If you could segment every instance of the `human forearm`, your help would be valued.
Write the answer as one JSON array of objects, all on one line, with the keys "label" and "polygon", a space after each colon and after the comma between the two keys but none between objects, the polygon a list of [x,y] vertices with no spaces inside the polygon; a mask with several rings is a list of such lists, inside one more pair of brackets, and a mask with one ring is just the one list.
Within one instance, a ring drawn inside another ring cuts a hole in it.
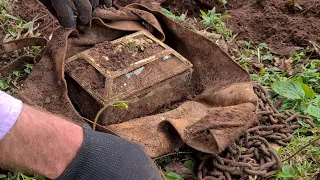
[{"label": "human forearm", "polygon": [[27,105],[23,105],[22,111],[18,119],[13,127],[5,137],[0,142],[0,166],[13,170],[20,170],[40,174],[52,179],[58,178],[72,161],[75,157],[83,141],[83,131],[81,127],[63,119],[41,111]]},{"label": "human forearm", "polygon": [[[92,129],[84,128],[67,121],[61,118],[27,105],[23,105],[21,110],[21,102],[0,91],[0,167],[8,169],[39,174],[52,179],[68,180],[73,179],[81,180],[94,179],[98,180],[103,179],[138,180],[142,179],[155,180],[161,179],[158,169],[141,146],[112,135],[93,131]],[[6,134],[2,140],[1,134]]]}]

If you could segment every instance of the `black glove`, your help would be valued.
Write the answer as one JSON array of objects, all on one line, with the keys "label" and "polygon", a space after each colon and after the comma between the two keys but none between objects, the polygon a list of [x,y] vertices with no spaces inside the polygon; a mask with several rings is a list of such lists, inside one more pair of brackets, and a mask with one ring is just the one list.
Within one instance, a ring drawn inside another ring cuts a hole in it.
[{"label": "black glove", "polygon": [[87,180],[91,179],[98,180],[160,180],[162,179],[159,171],[153,161],[149,158],[147,153],[142,147],[138,145],[115,136],[104,133],[96,132],[90,129],[85,128],[84,133],[84,141],[81,148],[73,161],[62,175],[57,180]]},{"label": "black glove", "polygon": [[[74,15],[69,0],[40,0],[49,10],[53,15],[57,17],[61,25],[65,27],[76,27],[76,24],[74,19]],[[111,8],[113,0],[73,0],[74,5],[77,10],[78,17],[77,18],[77,26],[88,26],[89,23],[91,19],[92,13],[93,10],[100,5],[104,5]]]}]

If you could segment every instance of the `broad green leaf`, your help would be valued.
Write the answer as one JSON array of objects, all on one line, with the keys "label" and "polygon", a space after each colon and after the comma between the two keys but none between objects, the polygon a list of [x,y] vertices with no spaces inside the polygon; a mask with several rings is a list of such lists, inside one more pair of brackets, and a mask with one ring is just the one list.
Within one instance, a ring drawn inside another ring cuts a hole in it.
[{"label": "broad green leaf", "polygon": [[7,177],[5,174],[0,174],[0,179],[3,179]]},{"label": "broad green leaf", "polygon": [[165,174],[165,175],[167,179],[168,180],[183,180],[183,178],[181,176],[177,174],[172,172],[169,172]]},{"label": "broad green leaf", "polygon": [[313,97],[314,99],[315,93],[312,88],[302,82],[299,82],[300,85],[303,89],[305,93],[305,97],[308,98],[312,99]]},{"label": "broad green leaf", "polygon": [[304,90],[300,85],[298,82],[292,81],[278,81],[272,84],[272,89],[278,94],[289,99],[297,100],[298,99],[304,99],[305,95],[305,91]]},{"label": "broad green leaf", "polygon": [[312,104],[320,108],[320,95],[316,95],[318,96],[314,96],[316,97],[312,100]]},{"label": "broad green leaf", "polygon": [[308,114],[317,118],[320,118],[320,108],[316,106],[312,105],[309,105],[307,109]]},{"label": "broad green leaf", "polygon": [[292,166],[285,164],[283,164],[282,168],[282,172],[286,175],[283,177],[294,177],[295,175],[295,171]]}]

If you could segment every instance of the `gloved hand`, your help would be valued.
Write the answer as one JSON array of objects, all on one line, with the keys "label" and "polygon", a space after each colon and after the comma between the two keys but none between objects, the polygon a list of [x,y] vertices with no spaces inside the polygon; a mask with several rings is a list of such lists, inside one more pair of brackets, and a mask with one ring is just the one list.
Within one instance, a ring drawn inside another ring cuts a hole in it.
[{"label": "gloved hand", "polygon": [[[53,15],[57,17],[61,25],[65,27],[76,27],[76,23],[75,23],[73,11],[70,4],[69,0],[40,0],[49,10]],[[78,16],[77,17],[77,28],[80,28],[84,26],[88,26],[92,16],[92,12],[94,9],[100,5],[104,5],[107,7],[111,7],[113,2],[113,0],[73,0],[73,2],[77,11]]]},{"label": "gloved hand", "polygon": [[163,180],[160,172],[154,162],[149,158],[147,153],[144,148],[131,142],[109,134],[93,131],[92,129],[84,128],[84,141],[77,155],[69,166],[65,171],[57,180],[71,180],[69,179],[84,180],[92,179],[99,180]]}]

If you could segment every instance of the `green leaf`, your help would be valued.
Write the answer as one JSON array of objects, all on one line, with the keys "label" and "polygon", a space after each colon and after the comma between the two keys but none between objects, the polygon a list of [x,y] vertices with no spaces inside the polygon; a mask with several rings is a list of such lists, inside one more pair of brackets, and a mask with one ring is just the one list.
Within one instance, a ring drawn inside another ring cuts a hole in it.
[{"label": "green leaf", "polygon": [[270,61],[274,60],[274,56],[272,54],[269,54],[261,56],[261,60],[264,61]]},{"label": "green leaf", "polygon": [[23,174],[20,174],[20,176],[21,176],[23,180],[34,180],[34,179]]},{"label": "green leaf", "polygon": [[312,100],[312,104],[320,108],[320,95],[316,95],[318,96],[314,96],[316,97]]},{"label": "green leaf", "polygon": [[189,168],[193,170],[195,166],[195,165],[194,161],[190,160],[188,160],[184,162],[184,165]]},{"label": "green leaf", "polygon": [[280,155],[283,151],[283,147],[282,146],[278,149],[277,154]]},{"label": "green leaf", "polygon": [[171,19],[176,19],[176,16],[172,13],[171,12],[164,8],[162,8],[162,12]]},{"label": "green leaf", "polygon": [[168,180],[183,180],[183,178],[181,176],[177,174],[172,172],[169,172],[165,174],[165,175],[167,179]]},{"label": "green leaf", "polygon": [[247,47],[250,47],[250,43],[247,41],[241,41],[241,43]]},{"label": "green leaf", "polygon": [[268,45],[266,43],[262,43],[260,44],[259,45],[259,49],[262,49],[260,50],[264,49],[268,49]]},{"label": "green leaf", "polygon": [[0,179],[3,179],[7,177],[5,174],[0,174]]},{"label": "green leaf", "polygon": [[320,147],[313,146],[310,148],[310,152],[314,155],[320,155]]},{"label": "green leaf", "polygon": [[177,16],[177,20],[182,21],[184,21],[186,17],[186,15],[185,14],[181,14],[178,18]]},{"label": "green leaf", "polygon": [[205,12],[201,10],[200,11],[200,12],[203,17],[207,17],[207,16],[206,12]]},{"label": "green leaf", "polygon": [[121,102],[116,102],[111,106],[120,107],[118,108],[128,109],[128,105],[124,102],[119,101]]},{"label": "green leaf", "polygon": [[316,106],[312,105],[309,105],[307,109],[307,112],[308,114],[317,118],[320,118],[320,108]]},{"label": "green leaf", "polygon": [[298,120],[299,124],[303,127],[308,128],[310,128],[310,125],[301,120]]},{"label": "green leaf", "polygon": [[283,164],[282,169],[283,175],[285,175],[281,177],[287,177],[288,178],[296,176],[295,175],[295,171],[292,166],[285,164]]},{"label": "green leaf", "polygon": [[224,5],[228,4],[227,3],[227,0],[220,0],[218,1]]},{"label": "green leaf", "polygon": [[38,176],[37,175],[36,180],[44,180],[46,179],[40,176]]},{"label": "green leaf", "polygon": [[302,82],[299,82],[300,85],[303,89],[305,93],[305,97],[308,98],[312,99],[313,97],[314,99],[315,93],[312,88]]},{"label": "green leaf", "polygon": [[278,94],[289,99],[290,99],[296,100],[301,99],[299,100],[304,99],[305,96],[305,92],[303,88],[302,88],[298,82],[292,81],[278,81],[272,84],[272,89]]}]

